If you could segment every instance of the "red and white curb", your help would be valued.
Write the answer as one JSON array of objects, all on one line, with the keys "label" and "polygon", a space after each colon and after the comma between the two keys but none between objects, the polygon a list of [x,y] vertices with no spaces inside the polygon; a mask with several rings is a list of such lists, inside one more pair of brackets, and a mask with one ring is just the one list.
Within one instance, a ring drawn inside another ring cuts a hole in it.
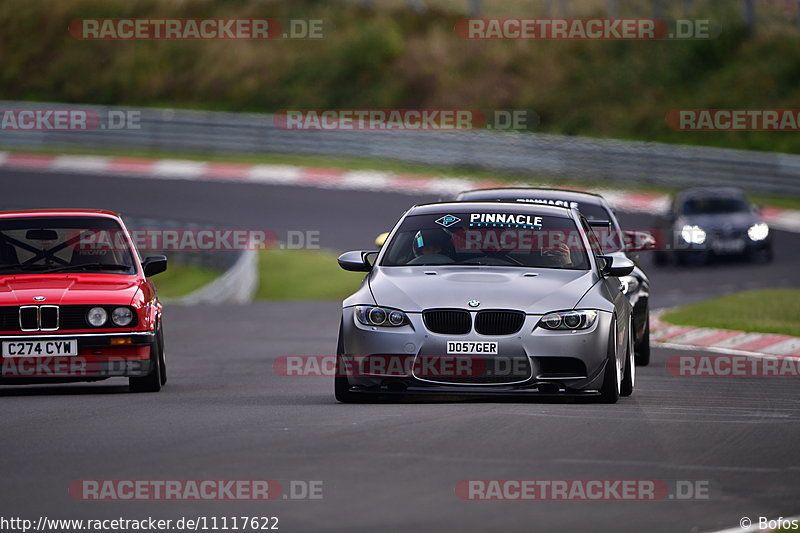
[{"label": "red and white curb", "polygon": [[740,331],[698,327],[671,325],[660,320],[660,316],[668,310],[663,309],[652,312],[650,318],[651,342],[662,347],[681,349],[698,349],[707,351],[731,354],[774,356],[800,356],[800,337],[775,334],[751,333]]},{"label": "red and white curb", "polygon": [[[350,170],[280,165],[195,161],[191,160],[36,154],[0,152],[0,167],[15,169],[31,169],[64,173],[102,174],[111,177],[144,177],[158,179],[258,183],[276,185],[289,185],[335,189],[391,192],[411,194],[430,194],[451,197],[462,191],[479,188],[525,186],[545,186],[554,185],[541,182],[516,182],[477,179],[468,176],[462,177],[425,176],[368,170]],[[626,212],[657,213],[667,209],[669,199],[667,195],[605,188],[585,189],[602,194],[615,209]],[[764,219],[777,229],[800,233],[800,211],[775,208],[763,208]]]}]

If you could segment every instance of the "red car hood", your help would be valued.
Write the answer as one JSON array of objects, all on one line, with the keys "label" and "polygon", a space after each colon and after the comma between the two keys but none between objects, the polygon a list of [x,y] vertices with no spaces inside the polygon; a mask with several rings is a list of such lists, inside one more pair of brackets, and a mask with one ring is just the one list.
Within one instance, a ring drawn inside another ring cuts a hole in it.
[{"label": "red car hood", "polygon": [[[129,305],[139,287],[139,280],[137,276],[101,274],[33,275],[8,276],[0,277],[0,305],[52,304],[57,305],[104,304],[111,305]],[[34,300],[34,297],[44,297],[44,300]]]}]

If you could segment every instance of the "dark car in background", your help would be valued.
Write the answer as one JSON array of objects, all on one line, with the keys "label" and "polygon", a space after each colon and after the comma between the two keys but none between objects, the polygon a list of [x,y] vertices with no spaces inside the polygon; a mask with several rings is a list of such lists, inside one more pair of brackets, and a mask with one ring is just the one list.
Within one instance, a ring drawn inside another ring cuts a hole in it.
[{"label": "dark car in background", "polygon": [[633,307],[633,320],[636,360],[636,365],[647,366],[650,360],[649,331],[649,307],[650,281],[637,260],[636,254],[630,253],[635,249],[647,248],[652,241],[652,237],[644,231],[623,231],[612,208],[601,195],[580,191],[538,188],[494,188],[466,191],[462,192],[456,197],[456,201],[486,201],[519,202],[577,208],[582,215],[594,226],[595,233],[599,235],[604,254],[614,257],[628,257],[636,264],[630,275],[619,277],[620,287]]},{"label": "dark car in background", "polygon": [[715,259],[738,257],[764,263],[771,262],[773,257],[771,230],[760,214],[759,208],[751,204],[741,189],[726,187],[699,187],[683,190],[674,196],[667,213],[660,217],[656,224],[659,240],[655,260],[656,264],[704,264]]}]

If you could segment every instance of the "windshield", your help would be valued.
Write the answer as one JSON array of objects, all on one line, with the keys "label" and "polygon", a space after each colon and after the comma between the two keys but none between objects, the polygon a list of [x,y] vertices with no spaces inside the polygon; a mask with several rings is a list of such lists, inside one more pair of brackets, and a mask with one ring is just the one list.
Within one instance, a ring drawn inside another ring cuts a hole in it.
[{"label": "windshield", "polygon": [[126,235],[117,222],[110,218],[98,217],[49,217],[27,217],[0,219],[0,275],[60,272],[95,272],[119,274],[136,274],[134,258]]},{"label": "windshield", "polygon": [[567,205],[571,207],[576,207],[583,216],[589,221],[606,220],[611,222],[611,228],[594,227],[593,230],[597,236],[604,253],[614,252],[622,250],[622,239],[620,230],[615,216],[602,205],[580,202],[570,202],[558,200],[520,199],[516,201],[535,203],[543,203],[553,205]]},{"label": "windshield", "polygon": [[509,201],[577,208],[582,215],[589,221],[600,220],[607,220],[611,222],[611,228],[593,228],[601,244],[604,253],[616,252],[623,249],[622,245],[623,241],[618,223],[615,216],[602,205],[582,202],[578,202],[559,199],[532,197],[521,197],[506,200],[482,194],[467,192],[459,196],[459,201]]},{"label": "windshield", "polygon": [[732,198],[706,197],[704,198],[691,198],[684,201],[682,208],[682,213],[686,215],[717,214],[744,212],[748,211],[749,207],[746,201],[741,198]]},{"label": "windshield", "polygon": [[480,265],[588,270],[590,266],[581,235],[571,218],[514,213],[487,212],[481,213],[439,214],[410,216],[405,219],[389,244],[381,266]]}]

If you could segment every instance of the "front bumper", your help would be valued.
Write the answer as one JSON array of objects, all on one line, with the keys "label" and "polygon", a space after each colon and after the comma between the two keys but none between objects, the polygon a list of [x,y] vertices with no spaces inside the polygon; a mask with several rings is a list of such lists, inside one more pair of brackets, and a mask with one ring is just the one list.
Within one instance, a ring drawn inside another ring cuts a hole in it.
[{"label": "front bumper", "polygon": [[[527,315],[521,331],[512,335],[481,335],[474,332],[464,335],[447,335],[432,333],[426,329],[420,313],[407,313],[410,324],[397,328],[367,327],[355,320],[353,308],[344,308],[342,327],[343,351],[340,355],[340,372],[347,376],[351,392],[389,394],[480,395],[596,395],[601,386],[608,353],[609,332],[612,322],[612,313],[599,312],[596,323],[588,330],[566,331],[552,331],[535,327],[541,317],[537,315]],[[470,342],[498,342],[497,356],[461,356],[447,355],[447,341]],[[505,373],[489,372],[489,369],[513,369]],[[463,366],[452,359],[470,358]],[[436,360],[445,362],[437,367]]]},{"label": "front bumper", "polygon": [[78,355],[70,356],[36,356],[4,357],[0,358],[0,384],[15,384],[101,380],[111,377],[134,377],[148,375],[152,369],[151,354],[157,342],[155,332],[76,333],[72,334],[59,332],[58,334],[28,334],[0,335],[0,343],[34,341],[76,339],[78,346]]}]

